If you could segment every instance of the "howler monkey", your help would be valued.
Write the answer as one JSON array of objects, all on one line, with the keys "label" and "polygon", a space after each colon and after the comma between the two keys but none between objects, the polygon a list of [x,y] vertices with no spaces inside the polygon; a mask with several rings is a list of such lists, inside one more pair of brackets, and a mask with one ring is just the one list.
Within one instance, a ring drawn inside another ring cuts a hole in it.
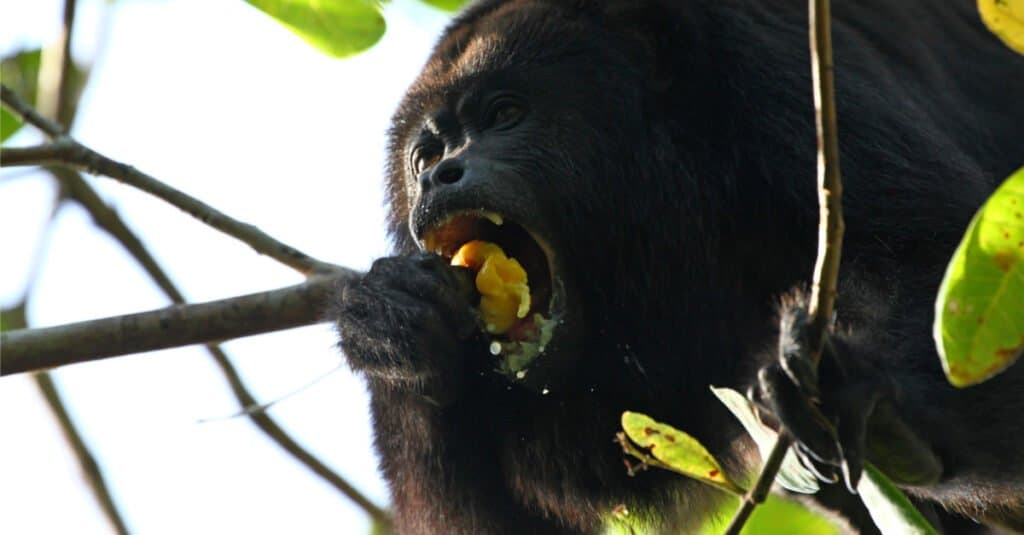
[{"label": "howler monkey", "polygon": [[[387,189],[395,256],[377,260],[367,275],[343,288],[335,313],[343,351],[369,384],[375,439],[400,534],[594,533],[618,503],[649,519],[653,531],[694,527],[721,497],[719,492],[666,472],[628,478],[620,450],[611,442],[623,410],[640,410],[693,434],[734,471],[751,467],[751,447],[738,424],[707,389],[712,384],[750,393],[795,433],[808,460],[836,489],[855,481],[864,458],[890,473],[935,520],[972,524],[967,518],[1024,529],[1024,364],[965,391],[949,387],[942,374],[930,332],[935,294],[945,265],[973,213],[1002,178],[1024,162],[1024,62],[982,28],[971,0],[834,0],[832,11],[839,130],[847,227],[834,332],[820,375],[821,408],[838,428],[838,444],[805,420],[796,388],[780,370],[776,348],[799,354],[804,300],[797,290],[809,280],[816,252],[815,144],[805,2],[793,0],[680,0],[676,1],[488,0],[472,4],[451,23],[395,114],[390,134]],[[493,241],[521,264],[528,277],[531,303],[506,331],[489,335],[480,322],[472,276],[448,260],[467,241]]]}]

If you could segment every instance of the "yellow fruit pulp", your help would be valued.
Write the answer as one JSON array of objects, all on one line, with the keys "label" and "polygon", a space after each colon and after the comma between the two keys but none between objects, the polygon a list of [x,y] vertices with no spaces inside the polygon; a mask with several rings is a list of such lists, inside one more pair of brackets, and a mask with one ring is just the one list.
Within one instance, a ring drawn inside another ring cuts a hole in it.
[{"label": "yellow fruit pulp", "polygon": [[481,296],[479,308],[488,332],[495,334],[501,334],[507,331],[517,320],[525,317],[529,311],[531,304],[527,275],[520,263],[513,258],[508,258],[502,249],[496,244],[480,240],[474,240],[463,245],[452,258],[451,265],[466,267],[477,270],[475,285]]},{"label": "yellow fruit pulp", "polygon": [[978,0],[977,5],[982,20],[989,30],[1002,40],[1006,45],[1020,54],[1024,54],[1024,0]]}]

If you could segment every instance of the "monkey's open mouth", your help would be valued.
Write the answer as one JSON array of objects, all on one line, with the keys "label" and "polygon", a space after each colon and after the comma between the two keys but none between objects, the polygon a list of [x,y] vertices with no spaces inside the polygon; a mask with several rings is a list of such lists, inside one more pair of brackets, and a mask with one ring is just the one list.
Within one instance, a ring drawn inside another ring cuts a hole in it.
[{"label": "monkey's open mouth", "polygon": [[531,362],[544,352],[553,335],[564,300],[562,286],[553,271],[553,255],[549,246],[524,227],[494,212],[482,211],[459,211],[430,226],[423,238],[423,248],[451,259],[468,242],[479,240],[495,244],[511,259],[517,261],[525,271],[529,290],[529,309],[512,320],[511,324],[499,334],[493,334],[492,325],[484,329],[492,332],[491,353],[497,357],[500,371],[514,378],[523,379]]}]

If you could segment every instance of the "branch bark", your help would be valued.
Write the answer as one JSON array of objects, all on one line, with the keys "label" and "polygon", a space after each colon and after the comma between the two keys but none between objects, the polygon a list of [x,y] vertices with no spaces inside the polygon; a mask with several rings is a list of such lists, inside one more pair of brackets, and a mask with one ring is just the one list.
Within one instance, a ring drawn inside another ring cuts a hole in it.
[{"label": "branch bark", "polygon": [[[810,357],[816,365],[820,360],[833,313],[845,226],[843,220],[841,199],[842,193],[834,87],[830,5],[830,0],[808,0],[809,41],[818,151],[817,164],[819,215],[818,253],[813,277],[812,290],[808,311],[810,316]],[[754,486],[743,500],[725,535],[738,535],[746,520],[757,505],[763,502],[780,466],[785,453],[793,442],[789,434],[783,428]]]},{"label": "branch bark", "polygon": [[[0,149],[0,160],[5,166],[34,165],[50,162],[61,166],[48,169],[61,183],[61,193],[76,201],[90,213],[94,223],[125,247],[169,298],[178,305],[185,302],[184,297],[139,239],[114,210],[107,205],[65,158],[69,153],[86,162],[85,157],[102,157],[66,137],[77,106],[78,92],[71,77],[75,72],[70,50],[75,18],[76,0],[65,0],[62,34],[44,56],[44,64],[39,83],[39,113],[3,86],[3,101],[24,119],[52,137],[52,143],[35,147]],[[247,413],[253,424],[295,459],[355,503],[374,519],[375,524],[387,528],[392,524],[389,513],[375,504],[338,474],[299,444],[263,410]],[[110,493],[101,470],[70,419],[50,374],[44,371],[34,377],[77,457],[103,509],[118,533],[124,534],[128,531]],[[235,236],[261,252],[276,258],[306,274],[330,274],[336,277],[352,276],[354,272],[318,261],[282,244],[272,243],[273,249],[288,256],[285,260],[240,236]],[[224,375],[234,396],[243,408],[258,406],[257,401],[247,389],[224,351],[218,345],[208,344],[206,348]],[[229,223],[238,223],[251,239],[258,229],[239,223],[196,201],[199,207]],[[6,361],[18,362],[18,345],[15,341],[12,359],[9,340],[0,339]],[[165,193],[174,191],[167,187],[161,190],[156,180],[136,172],[140,177],[130,177]],[[188,209],[176,204],[180,208],[222,230],[231,233]],[[6,373],[4,362],[0,362],[0,372]],[[189,200],[183,193],[177,200]],[[57,122],[50,121],[47,117],[57,117]],[[159,196],[159,191],[145,190]]]},{"label": "branch bark", "polygon": [[[49,169],[61,182],[68,197],[76,201],[87,210],[95,224],[120,243],[143,268],[163,292],[176,304],[185,303],[185,297],[148,251],[144,244],[123,221],[114,209],[107,205],[82,177],[77,172],[64,168]],[[270,415],[263,411],[247,411],[247,415],[257,428],[300,463],[329,484],[361,508],[379,524],[387,526],[391,523],[390,515],[292,438]],[[209,344],[205,347],[222,372],[234,396],[243,409],[258,406],[258,402],[248,390],[227,355],[220,346]]]},{"label": "branch bark", "polygon": [[153,195],[177,207],[208,225],[249,245],[259,253],[266,255],[306,275],[332,273],[338,266],[318,260],[292,247],[278,241],[253,225],[239,221],[131,166],[109,158],[83,145],[70,137],[62,126],[42,116],[6,86],[0,86],[0,98],[7,107],[25,121],[35,126],[54,139],[45,145],[25,148],[7,148],[0,150],[0,167],[56,164],[110,177]]},{"label": "branch bark", "polygon": [[119,535],[127,535],[129,532],[123,518],[117,508],[102,471],[98,463],[81,436],[71,419],[49,372],[34,374],[35,382],[40,391],[57,420],[62,433],[72,449],[85,476],[104,513]]},{"label": "branch bark", "polygon": [[[264,411],[256,411],[248,415],[254,424],[263,432],[298,461],[350,499],[360,507],[380,525],[390,527],[392,523],[390,514],[376,505],[349,483],[300,445],[289,435]],[[209,346],[215,360],[227,378],[230,388],[244,408],[257,405],[257,401],[246,390],[238,374],[218,346]]]},{"label": "branch bark", "polygon": [[209,344],[235,338],[313,324],[322,321],[324,306],[336,287],[358,274],[346,269],[329,276],[315,276],[296,286],[199,304],[179,305],[153,311],[50,327],[10,331],[0,334],[0,376],[95,360],[121,355],[200,343]]},{"label": "branch bark", "polygon": [[41,115],[55,119],[66,131],[70,129],[77,103],[77,95],[76,80],[72,80],[76,70],[71,54],[71,47],[77,9],[77,0],[65,0],[63,10],[62,29],[56,40],[44,50],[38,80],[36,106]]},{"label": "branch bark", "polygon": [[[37,95],[38,103],[46,115],[56,118],[59,124],[70,125],[77,102],[77,95],[70,76],[75,72],[70,50],[74,32],[77,0],[64,0],[62,30],[57,40],[43,55],[43,65],[39,74]],[[87,481],[105,516],[119,535],[127,535],[129,531],[113,497],[101,467],[82,437],[67,410],[66,405],[50,372],[35,373],[33,378],[77,460]],[[33,269],[31,280],[26,284],[24,297],[20,310],[21,327],[28,326],[24,316],[25,306],[33,288],[38,269]],[[63,188],[59,192],[45,232],[50,231],[54,217],[64,201]],[[44,239],[37,248],[37,255],[41,256],[47,247]]]}]

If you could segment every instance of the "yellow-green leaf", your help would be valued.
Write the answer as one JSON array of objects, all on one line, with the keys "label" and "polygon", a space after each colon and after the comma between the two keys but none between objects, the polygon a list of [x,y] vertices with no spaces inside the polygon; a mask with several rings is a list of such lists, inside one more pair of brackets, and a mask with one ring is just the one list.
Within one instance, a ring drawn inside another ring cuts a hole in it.
[{"label": "yellow-green leaf", "polygon": [[347,57],[365,50],[377,42],[385,32],[385,21],[380,12],[378,2],[371,0],[245,0],[250,4],[272,17],[310,44],[322,52],[333,57]]},{"label": "yellow-green leaf", "polygon": [[865,464],[863,475],[858,484],[857,488],[858,494],[867,508],[875,524],[883,535],[938,535],[935,530],[909,500],[904,493],[872,465]]},{"label": "yellow-green leaf", "polygon": [[458,10],[465,4],[467,0],[423,0],[424,3],[436,7],[445,11],[452,12]]},{"label": "yellow-green leaf", "polygon": [[622,427],[629,439],[640,447],[648,449],[650,454],[676,472],[740,494],[745,491],[728,477],[715,458],[693,437],[669,425],[657,422],[645,414],[627,411],[623,413],[621,420]]},{"label": "yellow-green leaf", "polygon": [[[0,79],[3,83],[28,102],[34,102],[36,97],[36,89],[41,60],[41,49],[30,49],[19,51],[3,58],[0,64]],[[0,141],[5,141],[22,127],[24,123],[5,108],[0,108]]]},{"label": "yellow-green leaf", "polygon": [[24,300],[10,308],[0,309],[0,332],[4,332],[14,330],[27,328],[26,303]]},{"label": "yellow-green leaf", "polygon": [[[757,506],[741,531],[741,535],[839,535],[839,529],[827,519],[807,509],[804,505],[775,494],[769,494],[765,502]],[[729,524],[739,505],[739,500],[734,499],[728,501],[713,518],[706,522],[699,531],[699,535],[721,535]]]},{"label": "yellow-green leaf", "polygon": [[991,32],[997,36],[1008,46],[1019,53],[1024,54],[1024,0],[978,0],[978,8],[982,20]]},{"label": "yellow-green leaf", "polygon": [[989,199],[975,216],[947,268],[936,302],[933,333],[944,370],[951,384],[961,387],[973,385],[994,376],[1015,362],[1024,350],[1024,167],[1012,175]]},{"label": "yellow-green leaf", "polygon": [[390,525],[381,522],[377,520],[373,520],[371,526],[370,535],[393,535],[393,531]]}]

